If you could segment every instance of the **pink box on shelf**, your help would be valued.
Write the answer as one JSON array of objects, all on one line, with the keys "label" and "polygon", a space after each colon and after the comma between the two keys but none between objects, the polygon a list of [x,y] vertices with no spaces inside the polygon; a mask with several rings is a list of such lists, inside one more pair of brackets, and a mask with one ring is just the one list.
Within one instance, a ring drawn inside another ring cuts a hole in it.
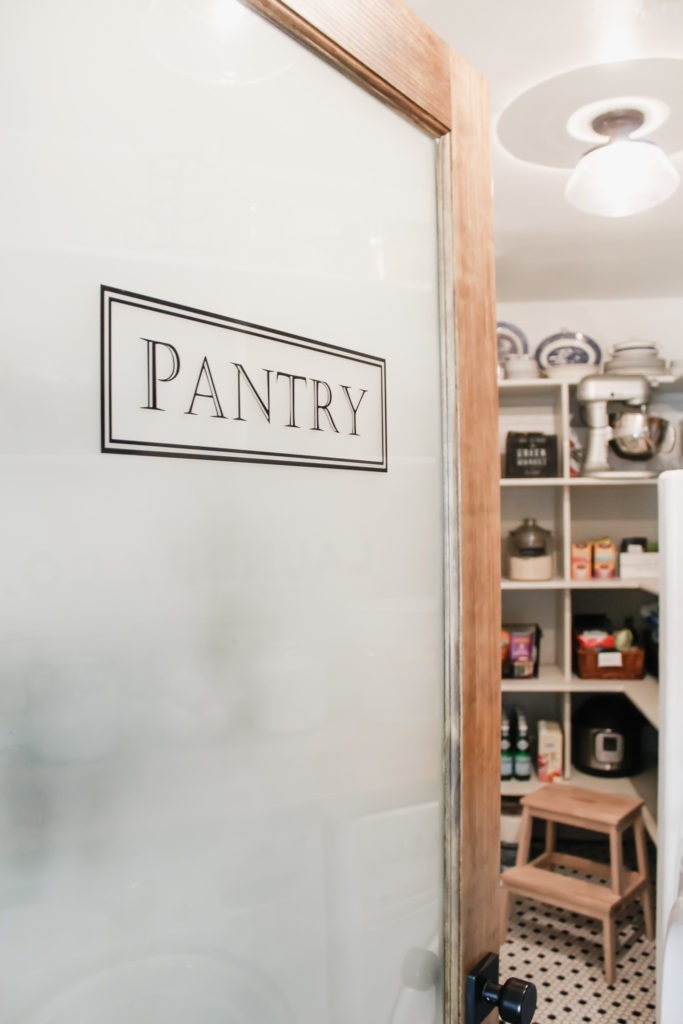
[{"label": "pink box on shelf", "polygon": [[571,548],[571,579],[584,580],[591,578],[592,568],[592,543],[572,543]]}]

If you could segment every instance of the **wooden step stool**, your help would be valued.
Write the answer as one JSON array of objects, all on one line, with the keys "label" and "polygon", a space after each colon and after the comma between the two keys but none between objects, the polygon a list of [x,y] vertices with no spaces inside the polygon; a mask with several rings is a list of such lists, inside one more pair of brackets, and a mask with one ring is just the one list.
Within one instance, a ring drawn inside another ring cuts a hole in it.
[{"label": "wooden step stool", "polygon": [[[654,919],[642,811],[643,800],[636,797],[611,795],[553,782],[522,798],[523,811],[516,866],[502,873],[502,934],[507,932],[511,895],[538,900],[571,912],[579,913],[601,920],[603,927],[604,962],[607,984],[613,984],[615,977],[616,916],[625,905],[638,897],[642,901],[646,937],[654,939]],[[556,836],[558,823],[609,835],[610,865],[604,865],[585,858],[559,853],[556,849]],[[534,817],[546,821],[545,852],[529,863],[529,851]],[[623,863],[623,833],[631,825],[634,831],[638,871],[625,870]],[[609,886],[553,872],[555,867],[564,867],[609,880]]]}]

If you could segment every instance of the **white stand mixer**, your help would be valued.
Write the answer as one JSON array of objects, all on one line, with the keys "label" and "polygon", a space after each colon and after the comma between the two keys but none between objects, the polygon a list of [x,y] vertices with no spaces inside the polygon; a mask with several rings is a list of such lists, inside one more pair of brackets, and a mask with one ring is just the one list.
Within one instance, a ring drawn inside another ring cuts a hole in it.
[{"label": "white stand mixer", "polygon": [[643,427],[635,429],[647,430],[647,405],[650,394],[650,387],[646,378],[638,375],[626,375],[593,374],[585,377],[579,383],[577,389],[577,399],[585,408],[585,417],[589,429],[586,448],[581,471],[581,475],[602,478],[641,478],[654,476],[654,472],[646,470],[623,471],[610,468],[607,457],[609,443],[616,434],[609,420],[608,402],[619,402],[638,409],[642,415],[638,418]]}]

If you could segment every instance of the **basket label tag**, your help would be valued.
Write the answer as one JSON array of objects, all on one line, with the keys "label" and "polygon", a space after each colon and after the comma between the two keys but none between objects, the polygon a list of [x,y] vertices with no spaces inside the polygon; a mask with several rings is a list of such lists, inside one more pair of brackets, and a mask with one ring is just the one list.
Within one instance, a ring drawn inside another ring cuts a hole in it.
[{"label": "basket label tag", "polygon": [[597,658],[598,666],[599,668],[606,667],[622,667],[623,663],[622,653],[615,651],[609,651],[605,652],[598,652]]}]

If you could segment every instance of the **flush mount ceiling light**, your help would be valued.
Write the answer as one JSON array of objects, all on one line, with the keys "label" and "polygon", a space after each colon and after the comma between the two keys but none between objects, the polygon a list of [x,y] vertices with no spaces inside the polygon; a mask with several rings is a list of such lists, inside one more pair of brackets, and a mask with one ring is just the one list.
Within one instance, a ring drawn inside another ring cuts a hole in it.
[{"label": "flush mount ceiling light", "polygon": [[644,114],[638,109],[621,109],[602,113],[593,120],[591,127],[597,134],[606,136],[608,140],[605,144],[589,150],[579,161],[565,189],[565,197],[575,207],[585,212],[605,217],[624,217],[650,209],[667,199],[678,187],[680,179],[674,166],[659,146],[642,138],[631,137],[644,123]]}]

